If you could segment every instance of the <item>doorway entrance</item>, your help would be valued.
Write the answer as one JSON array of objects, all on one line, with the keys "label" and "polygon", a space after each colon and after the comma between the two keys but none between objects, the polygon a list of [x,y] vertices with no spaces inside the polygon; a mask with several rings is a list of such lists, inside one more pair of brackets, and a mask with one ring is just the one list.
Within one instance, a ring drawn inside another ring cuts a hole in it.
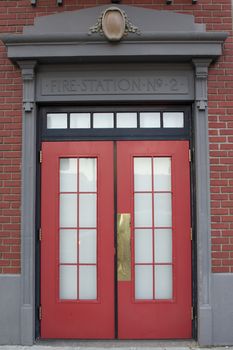
[{"label": "doorway entrance", "polygon": [[42,234],[41,247],[41,304],[42,308],[41,337],[46,338],[112,339],[116,337],[123,339],[147,339],[192,338],[192,319],[191,264],[189,142],[185,140],[181,141],[122,141],[84,141],[42,142],[41,223]]}]

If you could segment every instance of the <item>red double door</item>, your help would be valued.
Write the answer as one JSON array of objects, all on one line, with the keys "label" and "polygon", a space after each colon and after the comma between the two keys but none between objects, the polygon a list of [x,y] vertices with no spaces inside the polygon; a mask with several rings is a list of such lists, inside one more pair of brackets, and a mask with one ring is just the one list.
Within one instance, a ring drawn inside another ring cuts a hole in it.
[{"label": "red double door", "polygon": [[41,338],[111,339],[117,337],[121,339],[145,339],[192,338],[191,295],[191,259],[190,216],[189,147],[187,141],[135,141],[104,142],[43,142],[41,221],[42,234],[41,249]]}]

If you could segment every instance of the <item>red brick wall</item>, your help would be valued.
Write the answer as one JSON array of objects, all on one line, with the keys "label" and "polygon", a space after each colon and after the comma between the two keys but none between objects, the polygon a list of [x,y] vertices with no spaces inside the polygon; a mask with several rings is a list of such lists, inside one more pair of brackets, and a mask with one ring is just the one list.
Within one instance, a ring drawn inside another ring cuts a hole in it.
[{"label": "red brick wall", "polygon": [[[211,176],[212,243],[213,272],[233,272],[233,44],[231,36],[224,45],[224,54],[218,62],[211,67],[209,79],[209,124],[210,146]],[[1,44],[0,49],[0,273],[20,273],[20,176],[21,154],[21,108],[22,90],[21,79],[19,70],[11,64],[7,58],[5,48]],[[37,0],[37,7],[32,7],[29,0],[0,0],[0,33],[10,32],[15,33],[21,32],[23,26],[32,24],[35,16],[44,15],[67,10],[74,10],[89,6],[94,6],[107,3],[111,1],[79,0],[63,0],[64,4],[61,8],[56,5],[56,0]],[[164,0],[122,0],[122,4],[141,6],[161,10],[168,10],[183,13],[193,14],[197,22],[207,24],[207,30],[232,32],[231,0],[198,0],[197,5],[192,5],[190,0],[173,0],[173,5],[166,5]]]}]

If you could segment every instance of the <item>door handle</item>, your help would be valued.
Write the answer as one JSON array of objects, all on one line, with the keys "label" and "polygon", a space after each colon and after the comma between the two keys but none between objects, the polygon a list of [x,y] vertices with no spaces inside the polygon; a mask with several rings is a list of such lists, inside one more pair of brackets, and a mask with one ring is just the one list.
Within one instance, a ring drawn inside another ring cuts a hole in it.
[{"label": "door handle", "polygon": [[130,229],[131,221],[131,217],[130,213],[120,213],[118,214],[117,215],[117,275],[118,281],[130,281],[131,279],[131,234]]}]

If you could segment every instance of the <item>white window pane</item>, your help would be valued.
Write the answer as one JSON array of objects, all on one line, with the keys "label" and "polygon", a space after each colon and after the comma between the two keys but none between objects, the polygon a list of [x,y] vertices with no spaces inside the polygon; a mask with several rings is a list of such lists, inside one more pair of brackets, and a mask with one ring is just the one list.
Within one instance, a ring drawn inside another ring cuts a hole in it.
[{"label": "white window pane", "polygon": [[64,159],[60,159],[60,192],[76,192],[77,190],[77,159],[71,158],[62,158]]},{"label": "white window pane", "polygon": [[140,115],[140,127],[143,128],[157,128],[161,127],[160,122],[160,113],[152,112],[141,112]]},{"label": "white window pane", "polygon": [[152,255],[153,249],[152,230],[144,229],[136,229],[135,232],[135,262],[138,263],[152,263],[153,261],[153,257]]},{"label": "white window pane", "polygon": [[136,193],[134,197],[135,198],[134,207],[134,214],[135,226],[138,227],[151,227],[152,225],[152,195],[150,194],[140,193]]},{"label": "white window pane", "polygon": [[135,157],[134,160],[134,190],[137,191],[151,191],[152,189],[152,163],[151,158]]},{"label": "white window pane", "polygon": [[96,227],[96,195],[94,194],[80,194],[79,199],[79,226],[82,227]]},{"label": "white window pane", "polygon": [[82,192],[96,192],[96,159],[92,158],[80,158],[79,161],[79,191]]},{"label": "white window pane", "polygon": [[160,227],[171,227],[172,225],[172,220],[171,201],[171,194],[169,193],[157,193],[155,194],[154,195],[154,218],[155,226]]},{"label": "white window pane", "polygon": [[157,265],[154,270],[155,276],[154,281],[155,279],[155,299],[172,299],[173,293],[172,269],[172,265]]},{"label": "white window pane", "polygon": [[88,300],[95,300],[97,297],[97,285],[96,266],[80,266],[79,269],[79,299]]},{"label": "white window pane", "polygon": [[75,230],[60,230],[60,263],[77,263],[77,231]]},{"label": "white window pane", "polygon": [[149,299],[149,300],[153,299],[153,270],[152,266],[135,265],[135,299]]},{"label": "white window pane", "polygon": [[117,128],[137,128],[137,113],[117,113]]},{"label": "white window pane", "polygon": [[70,128],[85,129],[91,128],[89,127],[91,126],[90,119],[90,113],[71,113],[70,116]]},{"label": "white window pane", "polygon": [[163,127],[166,128],[183,128],[184,126],[184,113],[182,112],[165,112],[167,113],[163,113]]},{"label": "white window pane", "polygon": [[94,113],[93,116],[93,128],[113,128],[114,126],[114,124],[113,113]]},{"label": "white window pane", "polygon": [[96,242],[96,230],[80,230],[79,233],[79,263],[96,263],[96,249],[97,251]]},{"label": "white window pane", "polygon": [[170,191],[171,189],[171,158],[169,157],[158,157],[153,159],[154,169],[154,191]]},{"label": "white window pane", "polygon": [[51,114],[47,114],[47,128],[50,129],[66,129],[67,127],[67,114],[65,113],[59,113],[57,114],[53,113]]},{"label": "white window pane", "polygon": [[155,231],[154,242],[155,262],[158,263],[171,263],[172,261],[172,230],[168,229],[158,229],[156,230]]},{"label": "white window pane", "polygon": [[60,227],[77,227],[77,195],[75,194],[60,194]]},{"label": "white window pane", "polygon": [[77,266],[60,266],[60,299],[77,299]]}]

